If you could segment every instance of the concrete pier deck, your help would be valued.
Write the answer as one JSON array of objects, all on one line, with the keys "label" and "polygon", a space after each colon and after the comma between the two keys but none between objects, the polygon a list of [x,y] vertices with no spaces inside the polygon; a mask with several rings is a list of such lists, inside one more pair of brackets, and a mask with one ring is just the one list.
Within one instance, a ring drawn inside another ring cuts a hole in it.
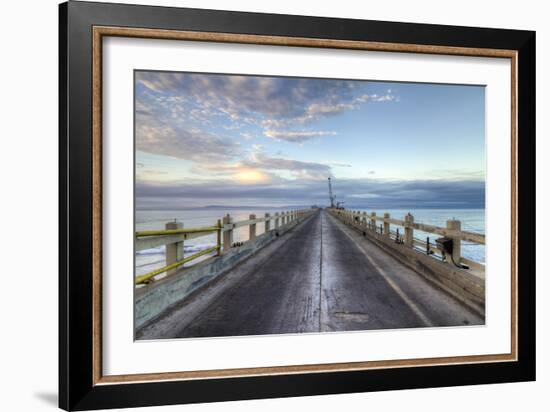
[{"label": "concrete pier deck", "polygon": [[137,339],[231,336],[398,328],[471,325],[484,324],[484,319],[349,227],[325,211],[321,210],[215,281],[188,297],[150,325],[139,331]]}]

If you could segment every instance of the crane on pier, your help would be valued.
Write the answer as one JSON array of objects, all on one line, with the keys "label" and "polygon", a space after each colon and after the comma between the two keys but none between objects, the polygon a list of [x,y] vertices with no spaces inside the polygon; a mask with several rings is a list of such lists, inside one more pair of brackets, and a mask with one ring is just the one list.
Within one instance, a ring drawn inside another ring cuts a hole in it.
[{"label": "crane on pier", "polygon": [[333,195],[332,188],[331,179],[332,178],[328,177],[329,196],[330,202],[330,207],[333,208],[334,208],[334,206],[335,196]]}]

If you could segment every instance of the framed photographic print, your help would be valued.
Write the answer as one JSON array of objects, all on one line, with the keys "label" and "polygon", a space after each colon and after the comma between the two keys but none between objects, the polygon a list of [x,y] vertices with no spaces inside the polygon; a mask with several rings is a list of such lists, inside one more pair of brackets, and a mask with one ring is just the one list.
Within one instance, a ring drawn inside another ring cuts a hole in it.
[{"label": "framed photographic print", "polygon": [[71,1],[60,6],[60,408],[78,410],[535,380],[535,32],[524,31],[82,2]]}]

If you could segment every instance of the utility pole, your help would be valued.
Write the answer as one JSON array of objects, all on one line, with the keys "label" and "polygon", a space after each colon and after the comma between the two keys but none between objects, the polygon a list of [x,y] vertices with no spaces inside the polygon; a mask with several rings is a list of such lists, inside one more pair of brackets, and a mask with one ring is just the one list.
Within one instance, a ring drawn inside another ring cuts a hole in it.
[{"label": "utility pole", "polygon": [[335,197],[333,195],[331,182],[331,178],[329,177],[328,177],[329,195],[330,203],[330,207],[333,208],[334,208],[334,201]]}]

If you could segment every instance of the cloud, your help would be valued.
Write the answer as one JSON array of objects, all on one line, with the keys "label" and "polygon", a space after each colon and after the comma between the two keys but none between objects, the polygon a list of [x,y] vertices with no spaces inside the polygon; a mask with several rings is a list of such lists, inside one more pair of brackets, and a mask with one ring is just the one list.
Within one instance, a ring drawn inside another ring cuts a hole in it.
[{"label": "cloud", "polygon": [[[260,173],[265,181],[269,180],[276,183],[287,184],[289,180],[294,180],[298,179],[307,180],[324,180],[331,175],[331,166],[323,163],[309,162],[279,157],[274,157],[262,152],[263,146],[257,145],[249,157],[234,163],[225,163],[221,162],[203,163],[195,165],[192,171],[198,174],[203,174],[208,173],[212,176],[224,177],[228,178],[237,177],[244,172],[249,174],[254,173]],[[285,178],[280,177],[277,173],[282,174],[288,176]]]},{"label": "cloud", "polygon": [[362,95],[355,99],[355,103],[363,103],[371,101],[372,102],[386,102],[393,101],[397,100],[396,96],[392,94],[391,90],[387,90],[389,91],[387,93],[382,95],[374,94],[369,95],[369,94]]},{"label": "cloud", "polygon": [[[328,192],[326,180],[313,180],[279,181],[267,184],[228,184],[213,180],[201,183],[176,182],[169,184],[155,184],[140,182],[136,184],[136,200],[138,209],[166,209],[182,207],[198,207],[210,205],[237,206],[247,205],[270,206],[305,206],[313,204],[328,205]],[[388,181],[369,179],[341,179],[333,181],[333,188],[338,201],[346,201],[346,207],[377,209],[408,208],[414,209],[438,207],[459,208],[475,208],[484,207],[485,185],[483,181],[448,181],[436,180]]]},{"label": "cloud", "polygon": [[136,113],[144,115],[137,118],[138,122],[145,121],[147,116],[171,118],[177,121],[185,121],[194,122],[202,125],[214,122],[226,130],[240,129],[246,125],[257,127],[263,130],[264,134],[293,142],[300,143],[327,132],[304,132],[296,129],[312,122],[348,111],[357,109],[361,105],[370,101],[378,102],[395,100],[390,89],[387,94],[382,96],[366,93],[369,82],[361,81],[230,75],[138,71],[136,75]]},{"label": "cloud", "polygon": [[264,133],[265,136],[272,138],[289,142],[302,142],[323,136],[332,135],[336,135],[336,132],[326,131],[286,131],[266,130]]},{"label": "cloud", "polygon": [[314,103],[310,105],[307,109],[307,114],[311,116],[326,115],[332,115],[340,113],[348,110],[352,110],[357,107],[352,103],[348,103],[335,102],[331,103]]},{"label": "cloud", "polygon": [[327,165],[334,167],[342,167],[349,168],[353,166],[350,164],[338,162],[327,162]]},{"label": "cloud", "polygon": [[167,72],[151,72],[141,71],[136,73],[137,84],[146,88],[152,92],[169,96],[184,96],[183,102],[194,102],[198,107],[207,108],[212,108],[234,119],[246,118],[251,113],[267,115],[273,118],[291,118],[303,116],[308,112],[308,107],[317,102],[337,103],[343,100],[352,100],[354,96],[352,92],[361,82],[355,82],[335,80],[229,75],[183,73]]},{"label": "cloud", "polygon": [[211,162],[228,161],[241,154],[242,149],[236,140],[204,132],[199,129],[189,129],[160,121],[139,123],[136,128],[136,150],[149,153],[198,162]]},{"label": "cloud", "polygon": [[350,198],[367,199],[371,199],[380,198],[381,196],[375,193],[359,193],[357,194],[352,194],[349,196]]},{"label": "cloud", "polygon": [[321,163],[309,162],[269,156],[263,153],[255,153],[250,160],[244,161],[243,164],[249,167],[269,171],[288,171],[292,174],[294,178],[309,179],[317,180],[320,179],[326,179],[330,174],[330,166]]},{"label": "cloud", "polygon": [[485,170],[477,170],[455,169],[439,169],[430,171],[429,174],[433,179],[452,180],[483,180],[485,177]]}]

